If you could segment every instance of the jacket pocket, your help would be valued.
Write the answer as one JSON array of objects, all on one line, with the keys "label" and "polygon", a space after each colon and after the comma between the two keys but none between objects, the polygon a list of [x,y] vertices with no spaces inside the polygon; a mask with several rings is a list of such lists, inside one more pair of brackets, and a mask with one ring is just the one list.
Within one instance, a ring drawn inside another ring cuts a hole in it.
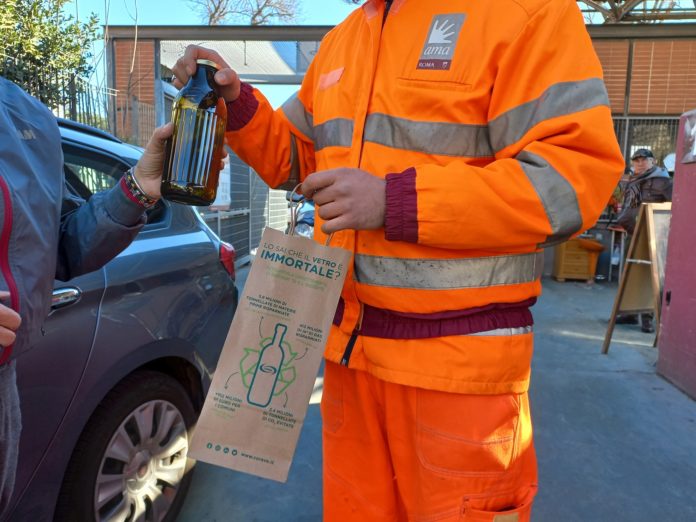
[{"label": "jacket pocket", "polygon": [[466,83],[453,80],[439,80],[419,78],[411,78],[401,77],[397,79],[397,88],[405,90],[412,90],[412,91],[420,89],[435,91],[433,94],[440,93],[440,95],[447,92],[468,91],[472,89],[472,85],[470,83]]},{"label": "jacket pocket", "polygon": [[417,448],[421,464],[430,471],[449,476],[472,476],[489,477],[503,474],[508,470],[515,456],[520,407],[519,397],[515,394],[491,395],[467,395],[418,389],[416,398]]}]

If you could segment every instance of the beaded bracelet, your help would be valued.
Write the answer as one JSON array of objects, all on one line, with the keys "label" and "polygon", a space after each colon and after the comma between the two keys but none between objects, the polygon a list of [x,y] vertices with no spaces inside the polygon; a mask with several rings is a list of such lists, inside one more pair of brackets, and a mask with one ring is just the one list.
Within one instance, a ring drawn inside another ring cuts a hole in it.
[{"label": "beaded bracelet", "polygon": [[134,168],[132,168],[122,177],[122,182],[126,191],[128,196],[131,196],[131,199],[138,203],[145,208],[149,208],[153,206],[157,203],[157,199],[151,197],[140,187],[134,175]]}]

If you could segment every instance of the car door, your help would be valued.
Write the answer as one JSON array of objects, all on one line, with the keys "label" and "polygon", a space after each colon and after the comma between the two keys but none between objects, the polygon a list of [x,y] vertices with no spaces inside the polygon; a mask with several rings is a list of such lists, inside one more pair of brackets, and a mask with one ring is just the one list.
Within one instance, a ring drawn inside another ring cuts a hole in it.
[{"label": "car door", "polygon": [[[44,456],[74,396],[91,352],[99,318],[100,308],[105,286],[105,269],[100,270],[77,277],[67,282],[56,281],[54,285],[52,309],[43,326],[43,337],[37,344],[18,358],[17,367],[23,422],[16,490],[21,491]],[[67,183],[71,191],[86,199],[94,192],[109,189],[130,166],[115,158],[83,145],[64,143],[65,170]]]}]

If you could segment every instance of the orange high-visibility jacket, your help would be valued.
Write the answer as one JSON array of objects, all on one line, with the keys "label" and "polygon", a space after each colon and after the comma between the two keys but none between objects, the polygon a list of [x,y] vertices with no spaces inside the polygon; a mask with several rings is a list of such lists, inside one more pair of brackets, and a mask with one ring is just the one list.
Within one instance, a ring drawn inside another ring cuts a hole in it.
[{"label": "orange high-visibility jacket", "polygon": [[[502,0],[479,2],[464,0],[395,0],[385,17],[385,0],[370,0],[325,36],[298,92],[276,112],[256,89],[244,84],[240,98],[230,104],[231,121],[226,137],[232,148],[272,186],[292,187],[314,171],[355,166],[387,180],[386,229],[338,232],[330,243],[354,252],[354,264],[342,294],[342,303],[325,352],[327,359],[362,369],[390,382],[463,393],[503,393],[527,390],[532,350],[531,317],[527,308],[541,292],[542,248],[564,240],[594,225],[625,167],[614,134],[601,68],[575,0]],[[316,240],[325,241],[317,218]]]}]

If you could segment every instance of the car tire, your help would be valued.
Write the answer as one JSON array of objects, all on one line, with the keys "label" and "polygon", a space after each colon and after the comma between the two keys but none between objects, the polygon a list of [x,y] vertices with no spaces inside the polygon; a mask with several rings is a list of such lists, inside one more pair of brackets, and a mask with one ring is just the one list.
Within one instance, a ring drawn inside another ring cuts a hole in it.
[{"label": "car tire", "polygon": [[137,519],[145,521],[174,521],[181,508],[191,481],[194,462],[186,457],[190,431],[196,420],[196,414],[188,393],[176,379],[162,373],[153,371],[139,371],[125,378],[111,390],[95,410],[76,445],[65,475],[55,513],[54,522],[118,522],[129,522]]}]

